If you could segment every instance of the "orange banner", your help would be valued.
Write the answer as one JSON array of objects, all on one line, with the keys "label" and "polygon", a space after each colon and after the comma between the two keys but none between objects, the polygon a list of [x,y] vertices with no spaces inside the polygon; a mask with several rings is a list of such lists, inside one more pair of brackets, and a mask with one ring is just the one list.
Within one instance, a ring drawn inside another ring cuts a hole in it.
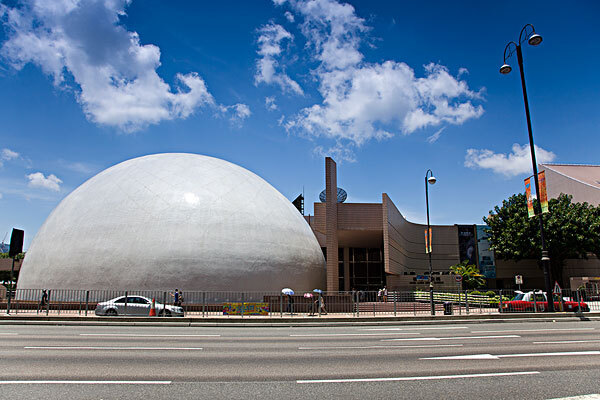
[{"label": "orange banner", "polygon": [[433,229],[429,228],[429,235],[427,230],[426,228],[424,232],[425,236],[425,248],[426,254],[431,253],[432,253],[432,245],[431,241],[432,235],[432,230]]},{"label": "orange banner", "polygon": [[545,175],[545,171],[541,171],[538,175],[539,188],[540,192],[540,201],[542,213],[548,213],[549,211],[547,194],[546,185]]},{"label": "orange banner", "polygon": [[531,192],[531,177],[528,178],[524,180],[526,192],[527,206],[528,215],[530,218],[535,216],[535,213],[533,207],[533,198]]}]

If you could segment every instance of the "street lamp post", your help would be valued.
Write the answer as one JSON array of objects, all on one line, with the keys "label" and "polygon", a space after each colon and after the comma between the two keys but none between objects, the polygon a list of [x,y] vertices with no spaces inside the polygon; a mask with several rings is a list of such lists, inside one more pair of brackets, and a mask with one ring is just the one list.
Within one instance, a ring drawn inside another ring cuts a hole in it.
[{"label": "street lamp post", "polygon": [[429,206],[428,197],[428,184],[434,185],[436,181],[436,179],[433,175],[432,171],[429,168],[426,173],[425,180],[426,203],[427,217],[427,225],[426,238],[427,236],[426,249],[428,254],[429,268],[429,285],[430,299],[431,315],[435,315],[434,295],[433,291],[432,262],[432,252],[428,250],[431,248],[432,250],[431,235],[429,234],[430,230]]},{"label": "street lamp post", "polygon": [[500,73],[507,74],[511,72],[512,68],[507,64],[506,60],[512,56],[513,52],[512,46],[516,51],[520,73],[526,116],[528,131],[536,194],[538,202],[536,209],[538,215],[542,253],[541,259],[544,273],[545,284],[548,301],[547,312],[553,312],[554,308],[552,290],[550,264],[550,260],[544,236],[544,224],[541,206],[539,184],[537,167],[530,115],[528,100],[525,82],[521,45],[526,39],[529,44],[533,46],[539,45],[542,41],[542,37],[536,33],[532,24],[526,24],[522,29],[520,33],[518,43],[512,41],[507,44],[504,51],[504,59],[502,67],[500,69]]}]

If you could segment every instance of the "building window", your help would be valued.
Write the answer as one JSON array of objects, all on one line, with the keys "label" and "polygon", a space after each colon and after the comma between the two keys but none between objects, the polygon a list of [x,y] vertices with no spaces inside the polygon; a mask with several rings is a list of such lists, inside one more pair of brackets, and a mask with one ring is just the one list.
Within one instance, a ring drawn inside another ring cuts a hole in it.
[{"label": "building window", "polygon": [[349,254],[350,274],[349,278],[351,287],[357,290],[368,291],[376,291],[386,285],[385,276],[382,258],[382,253],[380,248],[349,248]]}]

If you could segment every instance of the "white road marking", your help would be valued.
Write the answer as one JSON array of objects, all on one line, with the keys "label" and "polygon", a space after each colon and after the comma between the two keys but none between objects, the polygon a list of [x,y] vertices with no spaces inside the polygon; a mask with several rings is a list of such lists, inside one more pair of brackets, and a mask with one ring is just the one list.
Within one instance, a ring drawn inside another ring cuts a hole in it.
[{"label": "white road marking", "polygon": [[384,348],[421,348],[444,347],[463,347],[463,344],[444,344],[442,345],[384,345],[362,346],[331,346],[309,347],[299,347],[298,350],[326,350],[349,349],[361,349]]},{"label": "white road marking", "polygon": [[24,380],[17,380],[13,381],[0,381],[0,385],[15,384],[89,384],[99,385],[106,384],[124,384],[131,385],[129,384],[150,385],[170,385],[173,381],[88,381],[66,380],[32,380],[28,381]]},{"label": "white road marking", "polygon": [[532,342],[535,344],[556,344],[575,343],[585,343],[600,342],[600,340],[566,340],[564,341],[542,341]]},{"label": "white road marking", "polygon": [[568,397],[557,398],[549,399],[547,400],[600,400],[600,394],[587,394],[589,395],[584,395]]},{"label": "white road marking", "polygon": [[404,381],[436,380],[445,379],[479,378],[484,377],[509,376],[524,375],[532,375],[539,374],[539,371],[525,371],[523,372],[514,372],[492,373],[471,374],[459,375],[424,376],[408,377],[377,378],[344,379],[334,379],[312,380],[298,380],[295,382],[299,384],[312,383],[343,383],[366,382]]},{"label": "white road marking", "polygon": [[400,328],[366,328],[362,330],[373,331],[397,331],[418,330],[449,330],[464,329],[468,329],[468,327],[449,327],[446,326],[442,327],[422,327]]},{"label": "white road marking", "polygon": [[204,350],[200,347],[129,347],[107,346],[25,346],[24,349],[32,349],[55,350]]},{"label": "white road marking", "polygon": [[430,341],[451,340],[457,340],[480,339],[488,339],[511,338],[521,338],[517,335],[503,335],[501,336],[476,336],[454,337],[430,337],[408,338],[383,339],[380,341]]},{"label": "white road marking", "polygon": [[595,330],[595,328],[550,328],[546,329],[529,329],[525,330],[523,329],[501,330],[476,331],[472,331],[472,333],[494,333],[515,332],[519,332],[517,333],[526,332],[533,332],[560,331],[586,331]]},{"label": "white road marking", "polygon": [[219,337],[222,335],[216,334],[129,334],[107,333],[83,333],[79,336],[100,336],[123,337]]},{"label": "white road marking", "polygon": [[395,333],[350,333],[328,334],[290,334],[289,337],[329,337],[350,336],[387,336],[394,335],[392,336],[401,335],[418,335],[421,333],[401,332]]},{"label": "white road marking", "polygon": [[600,351],[582,351],[580,352],[564,352],[542,353],[534,353],[512,354],[495,355],[489,354],[464,355],[454,356],[435,357],[431,357],[419,358],[422,360],[462,360],[485,359],[491,360],[492,359],[508,358],[523,357],[532,357],[555,356],[572,356],[595,355],[600,355]]},{"label": "white road marking", "polygon": [[18,333],[5,332],[1,332],[0,335],[18,335]]}]

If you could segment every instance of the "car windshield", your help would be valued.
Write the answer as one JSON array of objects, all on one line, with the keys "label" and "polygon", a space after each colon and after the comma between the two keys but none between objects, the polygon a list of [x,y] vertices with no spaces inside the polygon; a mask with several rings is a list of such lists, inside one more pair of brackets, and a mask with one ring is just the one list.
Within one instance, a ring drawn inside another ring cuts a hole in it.
[{"label": "car windshield", "polygon": [[517,294],[516,294],[514,298],[511,300],[514,301],[522,300],[524,296],[524,293],[519,293]]}]

